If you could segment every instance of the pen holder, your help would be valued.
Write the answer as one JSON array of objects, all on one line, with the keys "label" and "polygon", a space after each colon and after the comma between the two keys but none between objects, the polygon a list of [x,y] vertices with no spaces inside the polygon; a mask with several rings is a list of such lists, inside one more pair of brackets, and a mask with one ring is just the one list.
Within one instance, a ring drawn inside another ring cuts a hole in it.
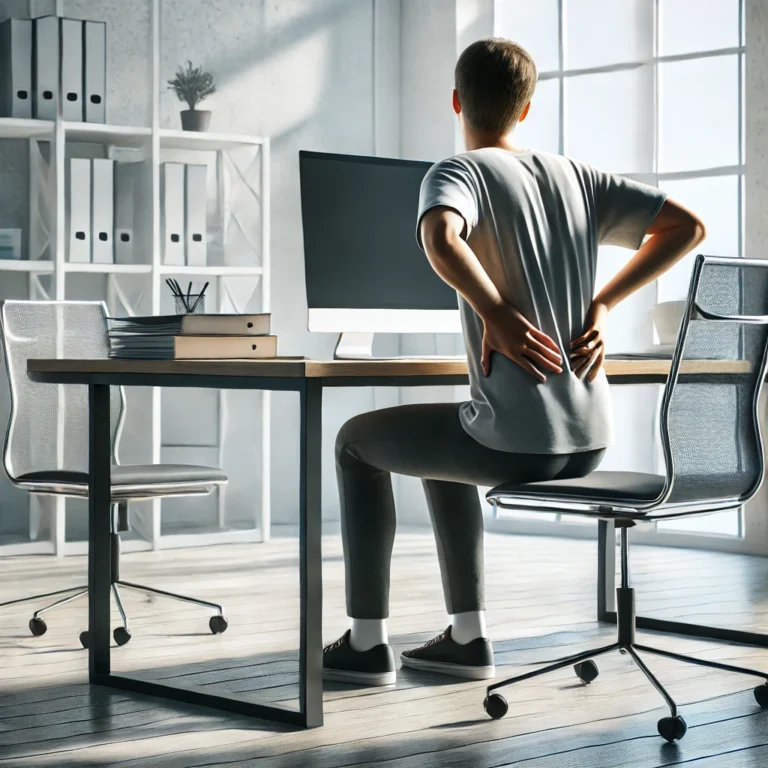
[{"label": "pen holder", "polygon": [[177,315],[192,314],[205,314],[205,296],[200,297],[200,294],[190,294],[187,302],[189,307],[190,308],[194,308],[193,312],[189,312],[185,304],[186,297],[183,299],[179,297],[175,297],[175,310]]}]

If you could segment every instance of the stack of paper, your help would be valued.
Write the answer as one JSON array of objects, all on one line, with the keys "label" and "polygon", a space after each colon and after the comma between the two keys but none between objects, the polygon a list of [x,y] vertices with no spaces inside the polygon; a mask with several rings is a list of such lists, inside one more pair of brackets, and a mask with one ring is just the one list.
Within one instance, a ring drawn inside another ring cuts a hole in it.
[{"label": "stack of paper", "polygon": [[120,359],[154,359],[161,360],[184,359],[256,359],[273,358],[277,356],[277,337],[270,334],[271,318],[270,314],[246,315],[200,315],[192,315],[109,318],[110,357]]}]

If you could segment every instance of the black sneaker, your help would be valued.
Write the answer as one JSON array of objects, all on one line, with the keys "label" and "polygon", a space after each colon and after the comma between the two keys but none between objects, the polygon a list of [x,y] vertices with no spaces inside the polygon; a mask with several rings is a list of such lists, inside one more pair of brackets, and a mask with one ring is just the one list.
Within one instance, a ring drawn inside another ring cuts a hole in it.
[{"label": "black sneaker", "polygon": [[355,651],[350,644],[351,630],[348,630],[341,638],[323,649],[323,678],[327,680],[375,686],[395,685],[396,681],[396,669],[394,655],[390,646],[386,644],[380,644],[366,651]]},{"label": "black sneaker", "polygon": [[493,678],[495,674],[492,645],[487,638],[478,638],[464,645],[456,643],[451,636],[451,625],[445,631],[418,648],[402,652],[401,659],[403,666],[460,677],[479,680]]}]

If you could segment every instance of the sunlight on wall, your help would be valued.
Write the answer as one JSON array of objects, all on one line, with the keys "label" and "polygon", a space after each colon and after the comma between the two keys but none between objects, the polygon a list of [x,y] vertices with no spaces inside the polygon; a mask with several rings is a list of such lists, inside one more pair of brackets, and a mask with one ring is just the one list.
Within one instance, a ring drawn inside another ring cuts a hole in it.
[{"label": "sunlight on wall", "polygon": [[263,81],[267,78],[278,85],[284,96],[280,101],[269,105],[269,119],[270,133],[274,136],[289,132],[312,118],[321,109],[323,96],[331,86],[330,61],[332,56],[331,31],[326,27],[321,27],[301,39],[274,51],[267,61],[260,62],[252,70],[244,70],[234,74],[227,83],[222,93],[236,96],[228,106],[233,115],[242,111],[244,107],[249,110],[261,110],[258,97],[244,105],[242,99],[244,93],[261,93]]}]

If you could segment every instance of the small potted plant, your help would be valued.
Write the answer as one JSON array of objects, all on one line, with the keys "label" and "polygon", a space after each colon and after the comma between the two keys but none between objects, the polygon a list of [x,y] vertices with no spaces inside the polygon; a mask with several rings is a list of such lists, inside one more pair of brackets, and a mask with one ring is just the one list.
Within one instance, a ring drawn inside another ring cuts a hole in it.
[{"label": "small potted plant", "polygon": [[181,111],[181,121],[183,130],[194,131],[205,131],[210,123],[211,111],[195,109],[197,105],[207,97],[216,92],[213,75],[205,71],[200,67],[193,67],[190,60],[185,68],[179,68],[174,79],[168,81],[168,85],[176,94],[179,100],[187,103],[189,109]]}]

